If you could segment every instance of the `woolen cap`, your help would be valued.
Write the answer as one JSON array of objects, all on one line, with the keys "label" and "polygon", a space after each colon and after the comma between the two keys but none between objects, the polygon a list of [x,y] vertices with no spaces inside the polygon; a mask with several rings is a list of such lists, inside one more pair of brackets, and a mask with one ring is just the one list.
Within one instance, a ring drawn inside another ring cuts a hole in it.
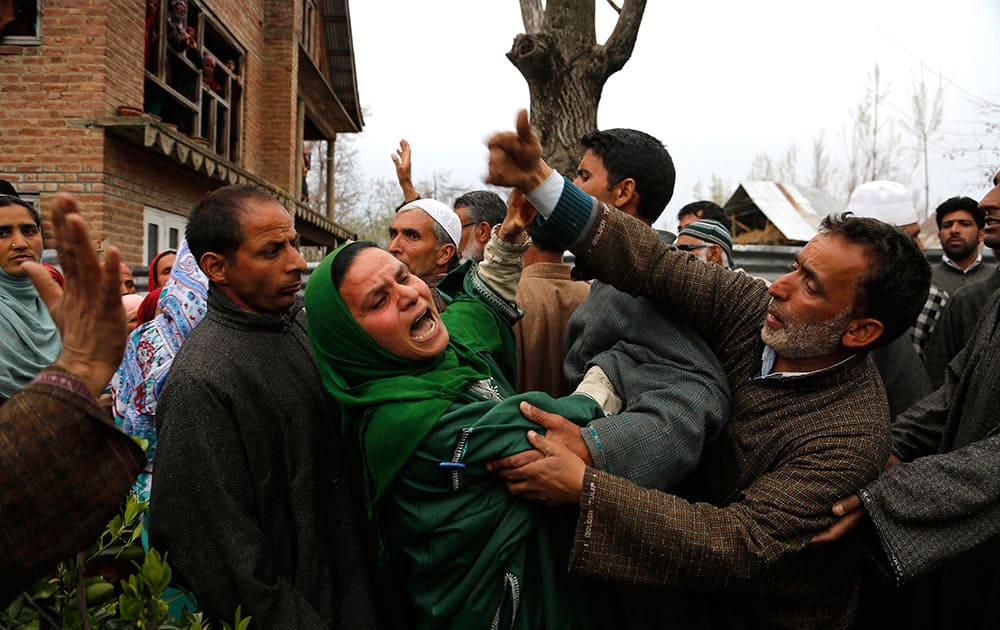
[{"label": "woolen cap", "polygon": [[846,209],[858,217],[873,218],[898,227],[918,222],[916,210],[907,188],[901,184],[893,181],[879,180],[865,183],[857,187],[850,196]]},{"label": "woolen cap", "polygon": [[452,208],[441,202],[431,199],[418,199],[402,206],[397,212],[397,214],[411,210],[418,209],[423,210],[442,227],[451,239],[454,245],[458,248],[461,238],[461,233],[462,229],[460,220]]},{"label": "woolen cap", "polygon": [[733,266],[732,247],[732,241],[729,230],[725,226],[719,222],[711,219],[700,219],[686,225],[681,229],[678,236],[687,235],[699,240],[720,246],[725,253],[730,266]]}]

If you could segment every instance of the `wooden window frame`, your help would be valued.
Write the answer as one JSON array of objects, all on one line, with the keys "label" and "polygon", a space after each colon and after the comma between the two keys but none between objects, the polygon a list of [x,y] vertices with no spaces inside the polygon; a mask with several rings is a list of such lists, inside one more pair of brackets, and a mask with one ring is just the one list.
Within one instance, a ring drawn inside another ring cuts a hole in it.
[{"label": "wooden window frame", "polygon": [[[186,0],[187,14],[186,25],[194,29],[194,47],[180,49],[169,41],[169,13],[172,0],[161,0],[159,12],[153,18],[145,63],[145,111],[160,117],[163,122],[176,127],[223,158],[235,164],[241,164],[244,87],[246,50],[221,22],[198,0]],[[216,61],[211,75],[206,74],[206,56],[210,56]],[[226,67],[229,60],[234,62],[234,69]]]}]

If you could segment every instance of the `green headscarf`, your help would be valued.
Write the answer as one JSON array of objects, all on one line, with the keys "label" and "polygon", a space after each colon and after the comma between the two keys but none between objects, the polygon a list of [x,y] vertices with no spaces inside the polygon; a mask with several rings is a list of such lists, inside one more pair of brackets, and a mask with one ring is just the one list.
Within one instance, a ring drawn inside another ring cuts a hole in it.
[{"label": "green headscarf", "polygon": [[[484,317],[493,318],[493,313],[476,299],[457,298],[441,316],[450,336],[449,344],[440,356],[420,361],[401,358],[383,349],[356,322],[332,281],[332,263],[351,243],[340,247],[326,257],[311,274],[305,293],[308,331],[325,387],[341,406],[344,436],[358,440],[365,469],[369,512],[373,512],[375,505],[431,428],[472,382],[489,378],[490,368],[480,352],[494,352],[500,348],[501,338],[497,327],[474,325]],[[464,266],[452,273],[460,273],[468,267]]]}]

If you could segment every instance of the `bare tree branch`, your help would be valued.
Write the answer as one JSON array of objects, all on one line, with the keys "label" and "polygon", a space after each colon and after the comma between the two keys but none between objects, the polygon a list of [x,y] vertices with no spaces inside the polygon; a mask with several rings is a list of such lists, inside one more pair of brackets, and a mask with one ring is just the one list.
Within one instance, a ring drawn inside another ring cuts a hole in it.
[{"label": "bare tree branch", "polygon": [[622,68],[631,56],[633,51],[646,4],[646,0],[625,0],[615,27],[604,46],[607,62],[606,76],[609,76]]},{"label": "bare tree branch", "polygon": [[[529,88],[531,121],[542,140],[544,157],[551,166],[563,174],[572,175],[579,157],[579,139],[597,126],[597,109],[604,83],[611,74],[621,69],[631,55],[646,0],[610,0],[623,3],[614,32],[603,47],[597,43],[595,19],[597,0],[545,0],[544,16],[539,19],[540,0],[519,0],[527,32],[516,36],[507,57],[526,79]],[[541,27],[535,32],[531,31],[536,25]]]},{"label": "bare tree branch", "polygon": [[544,12],[541,4],[541,0],[519,0],[524,27],[527,34],[535,34],[541,32],[544,24]]},{"label": "bare tree branch", "polygon": [[611,7],[614,10],[619,14],[621,13],[622,9],[611,0],[607,0],[608,3]]}]

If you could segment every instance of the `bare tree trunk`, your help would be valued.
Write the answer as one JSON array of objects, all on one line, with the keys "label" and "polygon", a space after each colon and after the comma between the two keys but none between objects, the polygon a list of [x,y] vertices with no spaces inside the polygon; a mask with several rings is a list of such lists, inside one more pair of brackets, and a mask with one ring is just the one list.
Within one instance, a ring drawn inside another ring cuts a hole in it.
[{"label": "bare tree trunk", "polygon": [[647,0],[624,0],[615,29],[604,45],[596,43],[595,22],[595,0],[549,0],[543,11],[539,0],[519,0],[526,33],[517,35],[507,57],[523,75],[529,85],[531,121],[542,139],[544,159],[554,168],[565,175],[574,173],[579,156],[579,140],[585,134],[597,128],[597,110],[604,84],[611,75],[620,70],[631,56]]}]

